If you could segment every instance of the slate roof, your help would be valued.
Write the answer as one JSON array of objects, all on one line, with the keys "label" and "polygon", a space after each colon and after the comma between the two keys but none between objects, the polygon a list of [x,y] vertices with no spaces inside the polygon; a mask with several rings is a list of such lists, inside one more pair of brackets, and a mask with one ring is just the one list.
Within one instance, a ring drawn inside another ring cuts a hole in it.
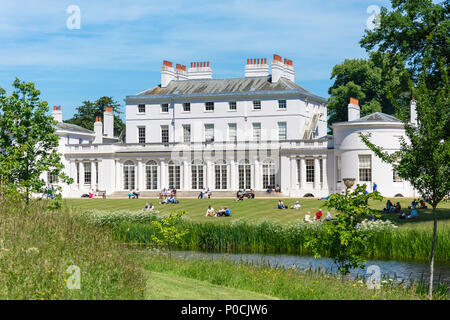
[{"label": "slate roof", "polygon": [[66,123],[61,123],[61,122],[56,125],[56,126],[58,130],[70,131],[74,132],[90,134],[94,134],[94,132],[90,130],[84,128],[77,125]]},{"label": "slate roof", "polygon": [[381,112],[376,112],[371,114],[370,114],[361,118],[351,121],[349,122],[369,122],[373,121],[382,122],[402,122],[399,119],[391,115],[386,114]]},{"label": "slate roof", "polygon": [[224,95],[242,94],[245,93],[271,93],[269,92],[284,93],[282,92],[297,94],[312,98],[320,101],[326,104],[327,100],[308,91],[299,85],[285,78],[281,78],[277,83],[271,83],[271,76],[264,76],[260,77],[251,77],[223,79],[207,79],[185,80],[179,80],[171,81],[165,89],[159,86],[146,90],[136,95],[126,97],[129,98],[159,97],[184,96]]}]

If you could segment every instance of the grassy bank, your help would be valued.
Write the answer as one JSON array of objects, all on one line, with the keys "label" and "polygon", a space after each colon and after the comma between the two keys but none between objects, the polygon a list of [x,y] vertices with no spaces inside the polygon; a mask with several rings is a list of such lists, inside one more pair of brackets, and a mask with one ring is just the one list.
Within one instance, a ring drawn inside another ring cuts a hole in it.
[{"label": "grassy bank", "polygon": [[[201,223],[193,223],[188,220],[180,222],[180,227],[188,229],[189,233],[181,239],[180,249],[193,249],[226,251],[249,252],[311,254],[310,250],[305,245],[307,237],[325,237],[320,223],[311,224],[299,222],[286,225],[269,222],[251,223],[243,221],[234,221],[227,224]],[[366,258],[375,258],[405,260],[406,259],[427,260],[429,256],[432,234],[426,230],[406,228],[389,228],[385,227],[370,231],[373,235],[371,245],[373,254]],[[124,242],[152,244],[152,236],[158,233],[150,223],[120,222],[115,225],[113,232],[117,240]],[[437,261],[450,261],[450,232],[441,226],[437,242],[435,257]],[[225,220],[228,218],[218,218],[218,220]]]},{"label": "grassy bank", "polygon": [[[99,228],[88,223],[78,215],[66,210],[54,213],[48,212],[38,203],[32,205],[27,209],[17,204],[8,204],[2,203],[0,209],[0,299],[36,299],[40,300],[55,299],[140,299],[144,298],[146,275],[141,262],[130,250],[115,242],[108,228]],[[71,283],[72,272],[67,272],[71,265],[79,266],[80,270],[81,289],[68,290],[66,283]]]},{"label": "grassy bank", "polygon": [[[310,271],[303,272],[293,269],[275,268],[264,265],[260,266],[247,263],[236,263],[226,260],[215,261],[203,259],[174,259],[161,255],[150,255],[146,262],[147,271],[168,274],[167,278],[178,277],[194,279],[217,286],[255,292],[280,299],[307,300],[326,300],[330,299],[343,300],[358,300],[362,299],[375,300],[388,300],[421,299],[426,298],[426,287],[415,286],[403,287],[384,284],[381,290],[370,290],[360,281],[349,279],[340,279],[328,274],[322,274]],[[442,293],[435,298],[448,299],[446,295]],[[155,295],[160,288],[157,282],[154,286]],[[210,291],[210,298],[215,300],[214,291]],[[150,295],[152,286],[151,277],[149,281]],[[195,286],[191,290],[196,291]]]}]

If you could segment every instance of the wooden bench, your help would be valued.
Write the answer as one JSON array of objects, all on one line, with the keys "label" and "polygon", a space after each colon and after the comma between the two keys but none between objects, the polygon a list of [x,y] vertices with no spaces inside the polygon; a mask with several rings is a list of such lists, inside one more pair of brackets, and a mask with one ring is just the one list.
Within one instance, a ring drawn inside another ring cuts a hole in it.
[{"label": "wooden bench", "polygon": [[100,196],[104,199],[106,199],[106,190],[97,190],[97,197],[101,197]]}]

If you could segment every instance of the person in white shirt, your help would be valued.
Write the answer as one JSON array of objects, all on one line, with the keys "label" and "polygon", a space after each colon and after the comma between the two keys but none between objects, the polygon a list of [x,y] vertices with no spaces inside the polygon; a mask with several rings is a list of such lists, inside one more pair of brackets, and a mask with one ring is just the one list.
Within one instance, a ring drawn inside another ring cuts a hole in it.
[{"label": "person in white shirt", "polygon": [[296,201],[296,202],[292,207],[291,205],[291,209],[296,209],[297,210],[301,208],[301,206],[299,202],[300,201]]}]

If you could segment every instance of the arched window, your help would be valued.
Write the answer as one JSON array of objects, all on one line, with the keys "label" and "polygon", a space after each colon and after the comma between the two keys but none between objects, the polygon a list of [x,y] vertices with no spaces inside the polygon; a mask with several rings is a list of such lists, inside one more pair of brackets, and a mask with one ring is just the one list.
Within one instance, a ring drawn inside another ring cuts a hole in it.
[{"label": "arched window", "polygon": [[215,164],[215,189],[227,189],[227,165],[225,161],[223,160],[217,160]]},{"label": "arched window", "polygon": [[168,188],[173,189],[173,188],[177,189],[180,189],[180,172],[181,170],[179,162],[174,161],[170,160],[168,164],[169,184]]},{"label": "arched window", "polygon": [[158,182],[157,177],[157,171],[158,165],[156,161],[152,160],[151,160],[146,163],[146,189],[149,190],[156,190]]},{"label": "arched window", "polygon": [[123,166],[124,178],[124,189],[126,190],[130,190],[135,189],[135,163],[131,161],[126,161]]},{"label": "arched window", "polygon": [[239,168],[239,188],[242,189],[250,189],[251,187],[251,167],[248,159],[244,159],[239,162],[238,170]]},{"label": "arched window", "polygon": [[266,189],[270,186],[273,188],[275,187],[275,165],[274,161],[270,159],[265,159],[262,165],[262,170],[263,188]]},{"label": "arched window", "polygon": [[203,189],[204,187],[204,165],[202,161],[198,160],[193,160],[195,161],[192,161],[191,169],[192,177],[192,189]]}]

